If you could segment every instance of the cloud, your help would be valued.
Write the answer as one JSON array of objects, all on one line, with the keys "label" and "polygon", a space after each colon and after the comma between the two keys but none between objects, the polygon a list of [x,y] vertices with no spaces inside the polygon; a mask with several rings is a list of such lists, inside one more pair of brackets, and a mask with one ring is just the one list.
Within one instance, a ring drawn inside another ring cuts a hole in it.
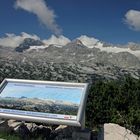
[{"label": "cloud", "polygon": [[53,10],[49,8],[46,4],[44,0],[16,0],[15,7],[16,9],[20,8],[24,10],[34,14],[38,17],[39,21],[43,24],[50,30],[57,35],[60,35],[61,34],[61,30],[57,24],[55,20],[56,16]]},{"label": "cloud", "polygon": [[6,33],[6,37],[4,37],[0,38],[0,44],[1,46],[12,47],[16,47],[20,45],[18,44],[21,44],[25,38],[31,38],[37,40],[41,39],[39,37],[35,35],[31,35],[24,32],[22,32],[21,35],[17,35],[8,33]]},{"label": "cloud", "polygon": [[136,10],[129,10],[125,15],[125,19],[124,19],[126,24],[128,24],[131,30],[132,29],[136,31],[140,31],[140,11]]},{"label": "cloud", "polygon": [[43,43],[48,46],[52,44],[59,45],[59,46],[63,46],[70,42],[71,41],[67,38],[61,35],[62,36],[57,37],[53,35],[48,39],[47,40],[43,40]]},{"label": "cloud", "polygon": [[89,46],[87,47],[92,48],[95,44],[96,46],[96,42],[97,44],[99,40],[94,38],[95,37],[89,37],[85,35],[82,35],[78,38],[76,39],[79,39],[85,46]]}]

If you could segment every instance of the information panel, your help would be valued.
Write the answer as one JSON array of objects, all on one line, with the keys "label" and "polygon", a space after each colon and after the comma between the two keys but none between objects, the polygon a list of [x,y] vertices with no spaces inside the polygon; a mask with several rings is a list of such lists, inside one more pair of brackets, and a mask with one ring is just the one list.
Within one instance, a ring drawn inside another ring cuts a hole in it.
[{"label": "information panel", "polygon": [[87,86],[89,86],[85,83],[75,83],[57,82],[41,81],[25,80],[9,79],[5,79],[1,85],[0,90],[0,117],[15,118],[15,119],[36,121],[39,122],[45,122],[55,124],[65,124],[69,123],[69,125],[81,125],[83,110],[85,106]]}]

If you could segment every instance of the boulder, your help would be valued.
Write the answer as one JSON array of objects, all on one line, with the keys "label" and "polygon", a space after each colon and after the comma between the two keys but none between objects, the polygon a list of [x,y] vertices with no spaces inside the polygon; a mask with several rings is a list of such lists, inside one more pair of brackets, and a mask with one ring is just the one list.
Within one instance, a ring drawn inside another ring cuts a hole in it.
[{"label": "boulder", "polygon": [[12,131],[13,130],[9,127],[8,122],[7,120],[2,120],[4,121],[0,121],[0,132],[3,132],[8,133]]},{"label": "boulder", "polygon": [[26,140],[28,140],[30,135],[30,132],[26,125],[23,123],[22,122],[18,128],[18,131],[21,138],[21,139]]},{"label": "boulder", "polygon": [[25,124],[31,133],[32,133],[37,126],[35,123],[25,123]]},{"label": "boulder", "polygon": [[14,120],[8,120],[8,125],[9,127],[14,129],[15,128],[21,124],[23,122],[19,122]]},{"label": "boulder", "polygon": [[37,137],[44,139],[44,138],[48,139],[49,138],[51,133],[51,129],[47,127],[42,125],[39,126],[35,125],[37,126],[33,127],[31,131],[30,130],[32,137],[39,138]]},{"label": "boulder", "polygon": [[63,125],[59,125],[55,130],[56,132],[60,132],[68,127],[69,126]]},{"label": "boulder", "polygon": [[138,136],[134,134],[133,133],[133,132],[127,129],[126,128],[119,125],[118,124],[108,123],[109,124],[104,124],[104,125],[100,132],[99,131],[98,140],[139,140]]},{"label": "boulder", "polygon": [[[52,130],[51,136],[55,136],[55,140],[60,140],[58,139],[65,140],[73,140],[72,136],[74,131],[78,131],[79,129],[80,128],[73,127],[71,126],[62,125],[58,126],[53,132]],[[74,136],[76,135],[75,133]]]}]

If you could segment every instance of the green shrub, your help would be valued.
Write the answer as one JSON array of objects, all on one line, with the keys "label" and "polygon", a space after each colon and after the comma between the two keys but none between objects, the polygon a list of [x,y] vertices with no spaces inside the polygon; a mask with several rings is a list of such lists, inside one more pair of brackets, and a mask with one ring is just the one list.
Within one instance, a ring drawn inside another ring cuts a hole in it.
[{"label": "green shrub", "polygon": [[116,123],[126,127],[134,132],[138,134],[140,133],[140,80],[137,80],[130,77],[126,77],[126,78],[119,81],[98,81],[94,83],[91,87],[88,97],[86,111],[86,124],[87,126],[92,128],[101,124],[108,123]]}]

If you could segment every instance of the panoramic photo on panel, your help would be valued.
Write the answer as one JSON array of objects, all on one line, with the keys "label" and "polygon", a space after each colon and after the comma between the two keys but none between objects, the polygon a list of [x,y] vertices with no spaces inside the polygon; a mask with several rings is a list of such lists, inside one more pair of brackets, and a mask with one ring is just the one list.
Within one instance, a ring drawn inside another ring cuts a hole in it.
[{"label": "panoramic photo on panel", "polygon": [[81,96],[82,98],[83,88],[81,87],[76,87],[68,86],[59,85],[61,86],[56,85],[38,84],[33,84],[19,83],[9,82],[3,90],[0,95],[0,108],[11,109],[29,111],[38,112],[55,114],[70,115],[77,116],[78,110],[80,104]]}]

